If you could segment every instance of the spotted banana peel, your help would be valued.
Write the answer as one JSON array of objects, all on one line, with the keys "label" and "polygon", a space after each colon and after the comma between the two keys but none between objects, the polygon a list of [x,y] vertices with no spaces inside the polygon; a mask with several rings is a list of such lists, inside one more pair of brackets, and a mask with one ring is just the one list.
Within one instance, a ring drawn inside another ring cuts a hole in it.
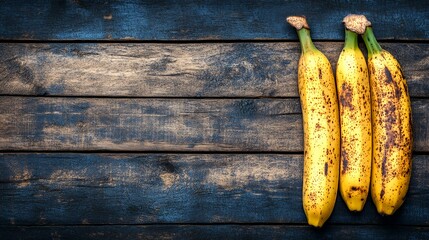
[{"label": "spotted banana peel", "polygon": [[397,60],[387,51],[381,48],[374,35],[370,22],[362,15],[358,15],[355,25],[355,32],[362,34],[368,53],[368,65],[371,91],[372,113],[373,149],[371,185],[371,195],[378,212],[383,215],[391,215],[403,204],[408,188],[411,176],[412,160],[412,147],[413,143],[412,132],[411,104],[406,81],[404,78],[401,67]]},{"label": "spotted banana peel", "polygon": [[336,199],[338,187],[339,164],[340,150],[340,132],[338,102],[334,77],[331,66],[326,56],[315,47],[310,36],[310,30],[305,17],[291,16],[286,19],[297,31],[301,45],[301,54],[298,67],[298,78],[299,92],[303,116],[304,148],[303,190],[302,194],[303,208],[309,224],[317,227],[321,227],[329,217],[333,211]]},{"label": "spotted banana peel", "polygon": [[342,20],[345,25],[345,43],[337,63],[336,74],[337,92],[339,99],[341,138],[341,153],[339,186],[341,195],[349,210],[354,211],[362,211],[368,196],[370,184],[371,172],[372,144],[371,111],[370,86],[369,81],[368,71],[365,58],[358,46],[358,34],[352,31],[354,20],[354,15],[349,15]]}]

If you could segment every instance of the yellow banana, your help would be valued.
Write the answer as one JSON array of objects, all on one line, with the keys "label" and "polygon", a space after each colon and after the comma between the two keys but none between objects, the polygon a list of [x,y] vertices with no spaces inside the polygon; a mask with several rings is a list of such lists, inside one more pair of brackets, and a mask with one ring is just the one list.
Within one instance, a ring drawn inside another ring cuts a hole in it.
[{"label": "yellow banana", "polygon": [[368,51],[368,66],[370,78],[372,105],[373,151],[371,186],[371,195],[378,212],[384,215],[391,215],[401,206],[404,201],[408,188],[411,174],[412,158],[411,160],[413,142],[412,137],[411,106],[406,80],[405,80],[399,63],[390,53],[380,47],[373,33],[371,23],[362,15],[362,23],[366,27],[363,36],[364,41]]},{"label": "yellow banana", "polygon": [[345,44],[338,61],[336,73],[337,89],[339,100],[341,135],[340,188],[340,193],[350,211],[361,211],[365,204],[369,191],[371,172],[372,142],[370,88],[366,61],[361,51],[358,46],[358,34],[350,30],[348,25],[353,16],[349,15],[344,19],[345,27]]},{"label": "yellow banana", "polygon": [[322,226],[332,213],[336,199],[338,187],[339,164],[340,148],[340,133],[338,103],[334,77],[331,66],[327,58],[314,45],[310,37],[310,31],[305,18],[303,17],[292,16],[287,18],[288,22],[297,29],[302,49],[298,67],[298,82],[303,118],[304,144],[303,198],[303,208],[309,224],[318,227]]}]

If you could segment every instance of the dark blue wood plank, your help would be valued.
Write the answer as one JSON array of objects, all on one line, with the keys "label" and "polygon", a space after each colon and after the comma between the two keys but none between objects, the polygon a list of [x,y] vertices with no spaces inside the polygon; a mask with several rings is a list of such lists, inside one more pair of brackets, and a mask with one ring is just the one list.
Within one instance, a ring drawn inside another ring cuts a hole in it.
[{"label": "dark blue wood plank", "polygon": [[164,225],[102,226],[70,226],[26,227],[0,226],[0,234],[7,239],[21,239],[25,240],[48,239],[78,239],[82,240],[89,239],[93,240],[98,239],[152,239],[156,240],[163,239],[169,239],[173,240],[178,239],[236,239],[253,240],[268,239],[272,240],[281,239],[346,239],[350,240],[359,239],[394,239],[398,240],[407,239],[429,239],[429,227],[403,226],[391,226],[385,225],[377,226],[369,225],[365,226],[353,225],[335,225],[327,226],[322,229],[315,229],[309,226],[291,225],[235,225],[229,224],[227,225]]},{"label": "dark blue wood plank", "polygon": [[[239,42],[241,43],[209,43],[182,44],[172,43],[156,44],[117,43],[113,44],[63,43],[38,44],[20,43],[0,44],[0,95],[94,96],[115,97],[229,97],[298,97],[297,78],[297,65],[301,50],[297,42],[269,43]],[[429,59],[429,43],[381,43],[382,47],[391,52],[401,64],[407,81],[411,97],[429,97],[429,77],[427,73],[427,67]],[[315,44],[327,56],[334,68],[343,45],[343,42],[324,42]]]},{"label": "dark blue wood plank", "polygon": [[253,39],[298,39],[293,29],[285,24],[284,20],[287,15],[306,15],[313,30],[313,38],[318,39],[343,39],[343,28],[341,21],[348,13],[356,13],[365,14],[373,23],[377,36],[381,39],[406,39],[410,40],[429,39],[427,28],[429,24],[429,6],[426,1],[416,0],[384,1],[338,1],[334,0],[324,1],[283,1],[279,0],[259,1],[249,1],[245,0],[229,1],[207,0],[203,1],[187,0],[148,0],[144,1],[132,0],[126,2],[116,1],[69,0],[55,1],[36,0],[32,1],[18,0],[8,0],[0,2],[0,39],[75,40],[122,40],[127,39],[150,40]]},{"label": "dark blue wood plank", "polygon": [[[188,151],[199,152],[204,151],[241,152],[294,152],[303,151],[303,139],[301,110],[298,98],[278,99],[168,99],[145,98],[141,99],[125,98],[68,98],[46,97],[0,97],[0,150],[27,151],[125,151]],[[427,128],[429,119],[429,99],[412,99],[414,137],[414,151],[427,152],[429,148],[429,128]]]},{"label": "dark blue wood plank", "polygon": [[299,99],[161,99],[85,98],[68,98],[0,97],[0,150],[20,150],[89,151],[95,150],[102,151],[225,151],[299,151],[302,147],[302,132]]},{"label": "dark blue wood plank", "polygon": [[[305,224],[306,220],[302,208],[302,155],[272,154],[81,154],[62,153],[42,154],[19,154],[5,153],[0,155],[0,224],[5,225],[135,224],[178,223],[270,223]],[[414,157],[411,185],[404,205],[391,217],[380,216],[369,198],[362,214],[350,213],[339,196],[332,216],[325,225],[340,224],[378,224],[428,226],[429,222],[427,215],[429,211],[428,199],[429,155],[418,155]]]}]

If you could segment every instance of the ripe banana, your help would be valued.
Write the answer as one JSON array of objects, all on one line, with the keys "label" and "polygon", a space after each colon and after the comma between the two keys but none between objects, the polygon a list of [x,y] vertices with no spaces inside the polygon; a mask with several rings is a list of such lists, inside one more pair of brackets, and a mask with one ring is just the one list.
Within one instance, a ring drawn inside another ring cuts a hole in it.
[{"label": "ripe banana", "polygon": [[369,191],[371,172],[372,142],[370,89],[368,71],[365,58],[358,46],[358,34],[349,29],[350,22],[354,16],[350,15],[344,19],[345,27],[345,44],[338,61],[336,73],[337,89],[339,100],[341,135],[340,188],[340,193],[350,211],[361,211],[365,204]]},{"label": "ripe banana", "polygon": [[318,227],[322,226],[332,213],[336,200],[338,185],[340,146],[340,133],[338,103],[334,77],[331,66],[327,58],[314,45],[311,40],[309,27],[304,17],[291,16],[287,18],[288,22],[297,29],[301,45],[301,54],[298,67],[298,82],[303,118],[304,144],[303,198],[303,207],[309,224]]},{"label": "ripe banana", "polygon": [[411,104],[406,81],[404,77],[399,63],[390,53],[380,47],[373,33],[371,23],[362,15],[361,24],[366,27],[364,31],[363,38],[368,51],[368,66],[370,78],[372,105],[373,149],[373,154],[371,184],[371,195],[378,212],[383,215],[391,215],[401,206],[404,201],[408,188],[410,180],[412,163],[412,131]]}]

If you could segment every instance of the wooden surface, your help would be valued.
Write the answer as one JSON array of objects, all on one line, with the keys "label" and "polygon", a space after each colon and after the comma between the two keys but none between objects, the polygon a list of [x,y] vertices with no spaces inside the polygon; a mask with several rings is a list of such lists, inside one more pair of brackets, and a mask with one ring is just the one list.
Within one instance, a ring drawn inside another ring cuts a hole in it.
[{"label": "wooden surface", "polygon": [[408,0],[390,1],[386,0],[374,1],[339,1],[335,0],[319,1],[302,0],[298,1],[267,0],[263,1],[235,0],[237,1],[213,0],[198,1],[192,0],[148,0],[144,1],[130,0],[125,3],[119,1],[89,0],[64,0],[48,2],[41,0],[3,0],[0,10],[0,39],[43,40],[148,40],[152,41],[161,40],[217,40],[297,39],[297,35],[293,29],[285,24],[285,17],[291,15],[306,15],[313,30],[313,39],[338,40],[343,40],[343,28],[341,21],[347,14],[354,13],[366,14],[373,24],[380,39],[413,39],[424,40],[429,38],[427,27],[429,23],[429,7],[426,0]]},{"label": "wooden surface", "polygon": [[[43,154],[25,153],[5,153],[0,156],[0,171],[3,195],[0,204],[2,206],[0,224],[25,225],[136,224],[164,224],[185,223],[189,224],[236,223],[276,223],[305,225],[306,221],[301,202],[303,156],[299,154],[159,154],[152,153],[142,154],[109,154],[47,153]],[[403,207],[391,218],[380,216],[369,199],[362,214],[350,214],[340,196],[333,214],[328,224],[379,224],[425,226],[429,224],[427,214],[429,207],[427,203],[429,182],[429,155],[414,155],[412,186]],[[30,198],[32,204],[27,204]]]},{"label": "wooden surface", "polygon": [[10,239],[25,239],[18,236],[26,236],[25,240],[44,239],[98,239],[102,240],[107,239],[149,239],[153,240],[176,239],[223,239],[226,235],[228,239],[243,239],[250,240],[271,239],[275,240],[286,239],[339,239],[344,238],[352,240],[359,239],[409,239],[416,240],[429,238],[429,231],[426,227],[404,226],[394,226],[386,225],[382,226],[366,225],[327,225],[322,231],[298,225],[283,225],[271,224],[269,225],[223,224],[221,225],[136,225],[119,226],[115,225],[107,226],[82,226],[74,227],[66,226],[44,227],[35,226],[7,227],[3,228],[4,237]]},{"label": "wooden surface", "polygon": [[[241,1],[89,1],[75,0],[53,1],[10,1],[0,1],[0,163],[0,239],[344,239],[429,239],[429,233],[429,84],[428,69],[429,61],[429,5],[424,1]],[[413,168],[410,189],[404,204],[394,216],[388,217],[378,215],[370,196],[362,213],[350,213],[339,195],[333,214],[322,230],[307,226],[301,203],[302,165],[302,119],[297,87],[297,66],[300,50],[295,31],[284,23],[284,18],[291,14],[306,14],[313,31],[316,46],[326,54],[334,68],[343,44],[342,18],[349,13],[365,13],[374,26],[375,33],[384,48],[392,53],[402,65],[412,99],[414,139]]]},{"label": "wooden surface", "polygon": [[[276,99],[269,98],[259,99],[218,99],[124,98],[14,97],[0,97],[0,129],[3,134],[0,139],[0,150],[8,151],[15,150],[50,151],[182,151],[267,152],[303,152],[303,139],[301,110],[298,98]],[[429,148],[429,111],[429,99],[412,99],[414,139],[414,152],[427,152]]]},{"label": "wooden surface", "polygon": [[[178,43],[105,43],[101,44],[87,43],[24,44],[8,43],[0,44],[0,72],[1,94],[16,95],[84,96],[131,97],[297,97],[297,61],[300,55],[299,42],[234,42],[232,43]],[[429,59],[429,45],[421,43],[382,43],[383,47],[401,60],[404,74],[407,79],[411,96],[416,97],[424,97],[429,95],[429,89],[427,73],[427,63]],[[333,66],[335,67],[343,42],[320,42],[315,45],[326,54]]]}]

